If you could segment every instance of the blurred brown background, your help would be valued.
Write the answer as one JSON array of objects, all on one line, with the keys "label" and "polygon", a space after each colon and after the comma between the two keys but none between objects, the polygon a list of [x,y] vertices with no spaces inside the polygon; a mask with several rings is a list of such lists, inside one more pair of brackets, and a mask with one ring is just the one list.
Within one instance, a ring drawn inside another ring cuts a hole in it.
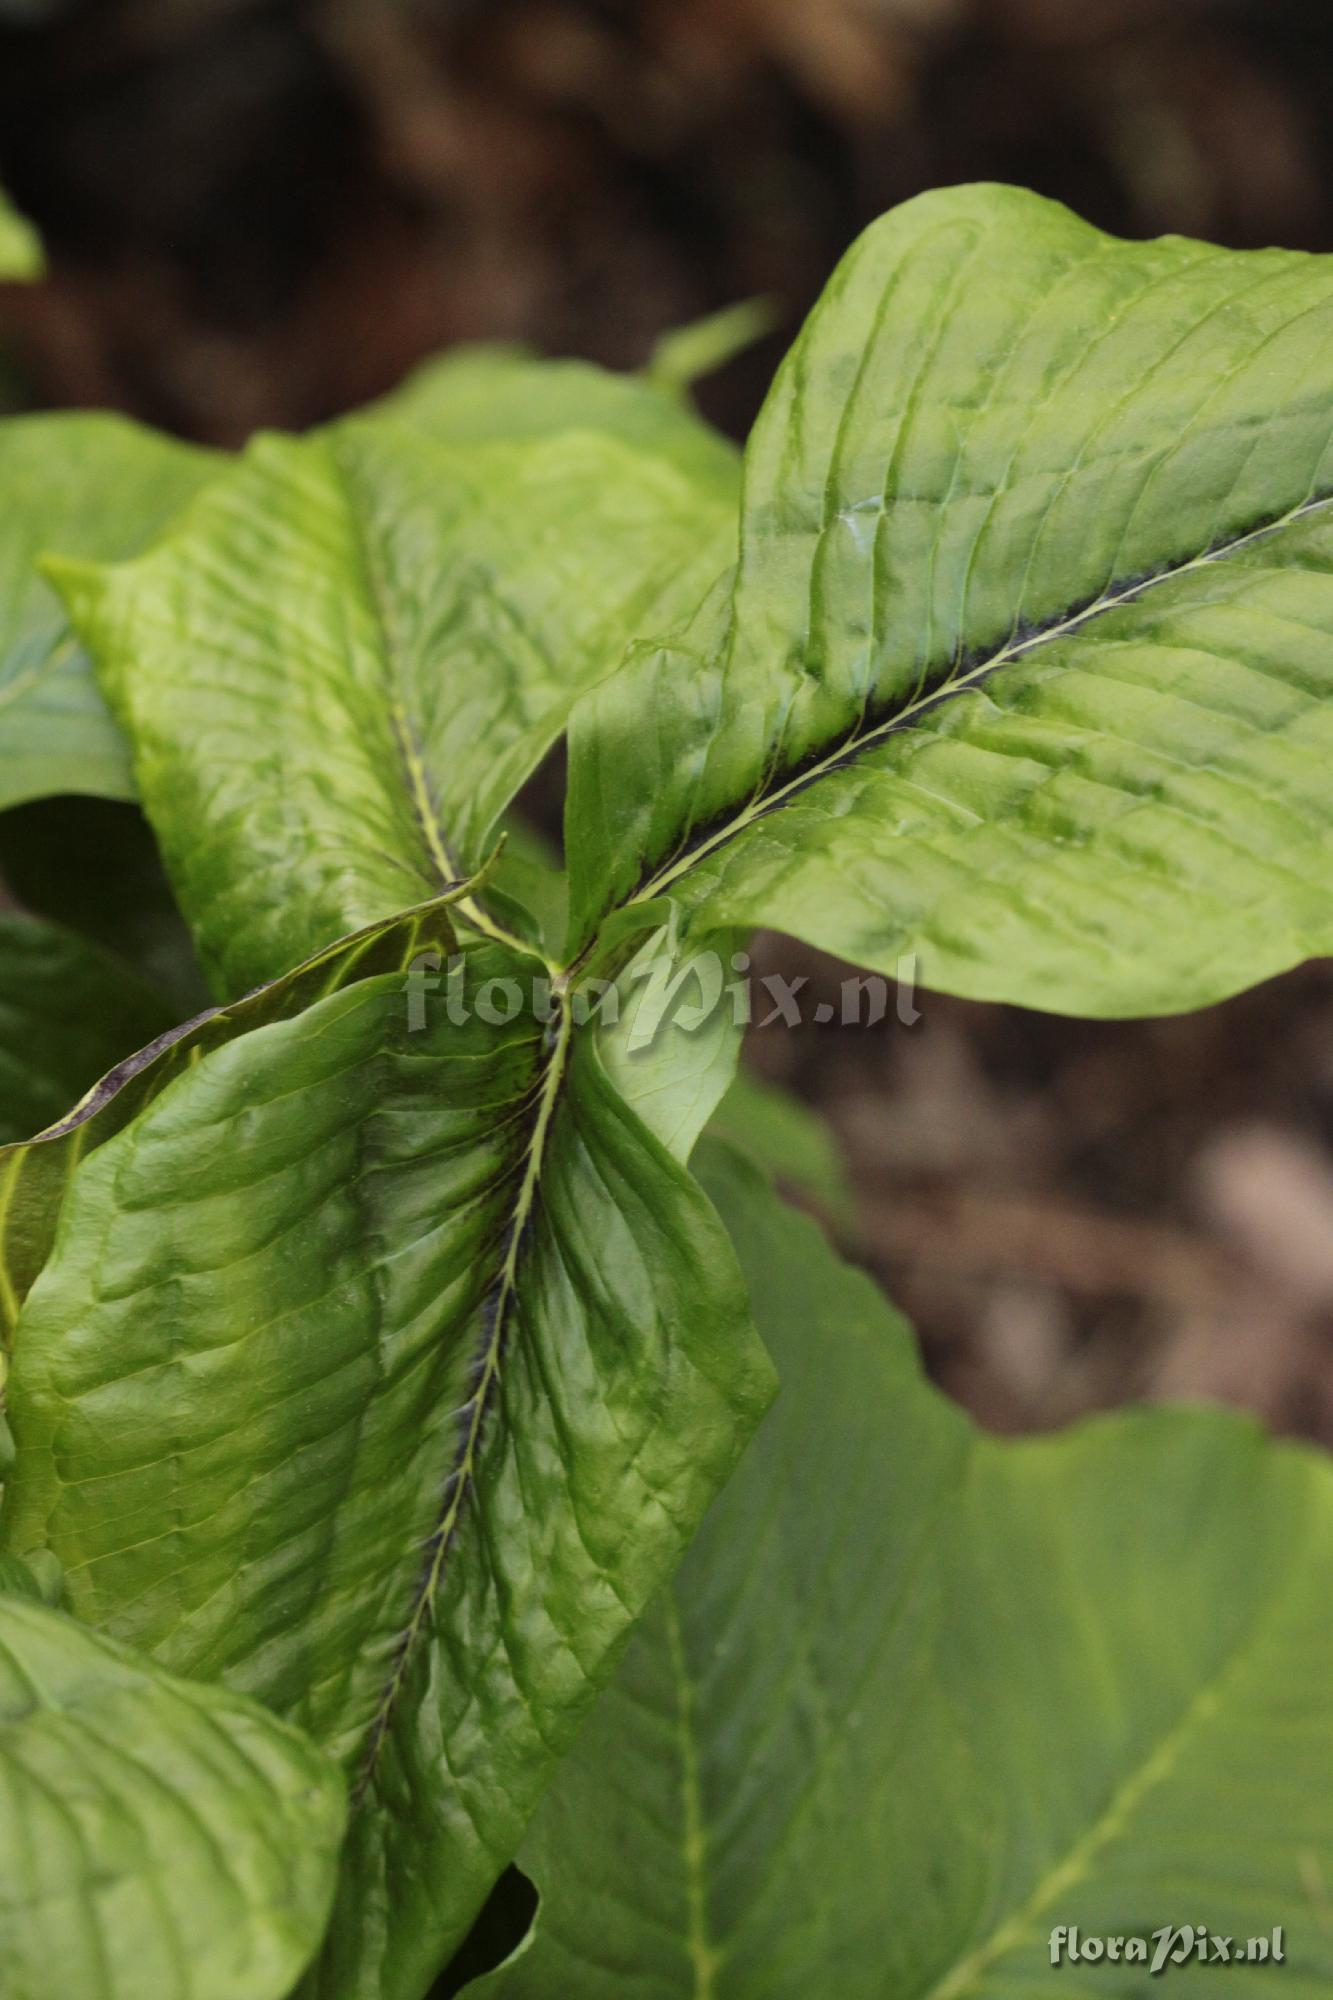
[{"label": "blurred brown background", "polygon": [[[1273,242],[1333,251],[1333,13],[1279,0],[443,0],[124,0],[0,0],[0,176],[47,236],[50,280],[4,297],[9,402],[114,405],[192,437],[234,444],[259,425],[304,426],[390,387],[420,356],[459,339],[504,337],[633,367],[664,328],[757,292],[777,300],[785,328],[704,386],[707,413],[742,436],[786,338],[854,233],[875,214],[926,185],[983,177],[1030,184],[1123,234],[1181,230],[1244,246]],[[769,1030],[753,1038],[757,1065],[793,1084],[837,1124],[862,1198],[862,1254],[918,1322],[933,1372],[990,1425],[1023,1429],[1131,1397],[1209,1393],[1245,1403],[1284,1429],[1333,1441],[1333,974],[1315,965],[1197,1017],[1154,1023],[1078,1023],[924,996],[915,1028]],[[839,967],[773,940],[762,957],[835,999]]]}]

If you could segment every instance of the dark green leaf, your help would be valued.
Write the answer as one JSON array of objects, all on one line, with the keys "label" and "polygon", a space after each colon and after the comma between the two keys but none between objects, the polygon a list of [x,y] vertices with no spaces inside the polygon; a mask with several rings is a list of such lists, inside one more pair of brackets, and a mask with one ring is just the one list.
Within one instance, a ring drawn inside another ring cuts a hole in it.
[{"label": "dark green leaf", "polygon": [[706,1177],[730,1228],[784,1386],[780,1398],[536,1817],[518,1860],[542,1894],[534,1931],[511,1964],[466,1989],[477,2000],[702,2000],[1020,2000],[1071,1989],[1127,1997],[1156,1990],[1142,1965],[1050,1968],[1049,1933],[1061,1923],[1103,1939],[1187,1923],[1241,1938],[1284,1926],[1286,1964],[1173,1970],[1167,1987],[1201,1995],[1228,1984],[1248,2000],[1324,1990],[1333,1978],[1333,1944],[1321,1887],[1333,1877],[1333,1629],[1326,1610],[1333,1549],[1333,1471],[1324,1459],[1264,1440],[1250,1424],[1218,1411],[1138,1411],[1023,1444],[986,1437],[922,1381],[905,1323],[751,1172],[711,1156]]},{"label": "dark green leaf", "polygon": [[59,927],[21,915],[0,913],[0,1188],[4,1188],[4,1147],[54,1124],[111,1066],[167,1028],[170,1019],[162,1000],[118,960]]}]

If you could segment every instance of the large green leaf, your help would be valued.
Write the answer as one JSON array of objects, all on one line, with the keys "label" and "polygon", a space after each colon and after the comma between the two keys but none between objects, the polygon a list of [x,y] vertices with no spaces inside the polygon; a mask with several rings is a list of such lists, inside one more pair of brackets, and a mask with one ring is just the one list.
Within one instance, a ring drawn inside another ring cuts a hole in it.
[{"label": "large green leaf", "polygon": [[0,1594],[0,2000],[283,2000],[318,1946],[333,1892],[346,1791],[336,1768],[297,1733],[234,1694],[180,1680],[24,1594]]},{"label": "large green leaf", "polygon": [[497,818],[561,730],[575,696],[615,664],[629,635],[695,600],[735,546],[732,511],[669,461],[589,431],[455,448],[396,425],[361,423],[305,441],[265,439],[199,499],[180,530],[135,564],[107,569],[61,564],[56,572],[135,749],[137,782],[205,961],[228,993],[273,975],[332,938],[425,897],[483,859]]},{"label": "large green leaf", "polygon": [[176,514],[220,463],[215,454],[188,447],[111,415],[49,414],[0,421],[0,808],[49,793],[80,792],[115,798],[134,797],[127,748],[98,693],[86,657],[73,641],[57,595],[33,567],[39,555],[54,551],[82,558],[119,559],[136,553]]},{"label": "large green leaf", "polygon": [[[1139,1411],[1022,1444],[985,1437],[921,1379],[905,1323],[750,1171],[714,1156],[705,1175],[729,1226],[783,1384],[781,1397],[541,1808],[518,1859],[542,1893],[534,1931],[512,1963],[466,1989],[479,2000],[701,2000],[1025,2000],[1073,1989],[1127,1998],[1156,1990],[1143,1965],[1050,1967],[1049,1933],[1063,1923],[1090,1937],[1145,1935],[1170,1922],[1241,1938],[1284,1926],[1286,1963],[1231,1971],[1221,1980],[1249,2000],[1325,1991],[1333,1977],[1333,1944],[1322,1887],[1333,1877],[1333,1631],[1327,1611],[1333,1548],[1333,1470],[1221,1411]],[[1213,1992],[1217,1965],[1172,1970],[1171,1990]]]},{"label": "large green leaf", "polygon": [[0,282],[29,281],[42,276],[44,268],[44,255],[40,239],[35,229],[14,207],[4,191],[0,188]]},{"label": "large green leaf", "polygon": [[850,251],[782,368],[747,448],[739,565],[683,627],[634,649],[625,668],[582,704],[572,728],[568,845],[579,939],[609,910],[673,899],[698,926],[764,921],[888,974],[910,952],[926,985],[1095,1015],[1173,1010],[1208,1002],[1333,944],[1333,791],[1326,782],[1333,737],[1333,259],[1278,251],[1237,254],[1186,241],[1118,242],[1036,196],[984,186],[929,193],[882,219]]},{"label": "large green leaf", "polygon": [[[368,928],[316,954],[291,972],[226,1007],[214,1008],[176,1027],[164,1028],[156,1004],[104,955],[52,928],[19,919],[0,919],[0,944],[9,928],[16,949],[0,968],[0,1080],[13,1071],[15,1096],[27,1116],[7,1113],[6,1144],[0,1146],[0,1349],[11,1345],[19,1311],[52,1246],[65,1190],[80,1160],[125,1127],[175,1079],[213,1049],[258,1026],[284,1019],[358,979],[409,966],[420,952],[448,952],[454,941],[445,898]],[[46,1047],[50,1050],[46,1072],[23,1067]]]},{"label": "large green leaf", "polygon": [[[29,1136],[61,1117],[106,1070],[169,1026],[163,1002],[118,960],[59,927],[24,916],[0,913],[0,1148]],[[0,1188],[4,1183],[3,1153],[0,1149]]]},{"label": "large green leaf", "polygon": [[0,1523],[5,1548],[54,1552],[75,1611],[178,1671],[221,1679],[302,1725],[348,1769],[355,1805],[334,1929],[313,1994],[417,2000],[472,1919],[635,1619],[673,1568],[772,1390],[725,1234],[694,1181],[649,1135],[604,1076],[593,1036],[571,1037],[567,1007],[544,1027],[488,983],[542,975],[542,961],[476,940],[463,951],[463,985],[434,995],[415,1026],[401,974],[373,977],[205,1054],[74,1172],[55,1248],[20,1319],[8,1402],[18,1459]]}]

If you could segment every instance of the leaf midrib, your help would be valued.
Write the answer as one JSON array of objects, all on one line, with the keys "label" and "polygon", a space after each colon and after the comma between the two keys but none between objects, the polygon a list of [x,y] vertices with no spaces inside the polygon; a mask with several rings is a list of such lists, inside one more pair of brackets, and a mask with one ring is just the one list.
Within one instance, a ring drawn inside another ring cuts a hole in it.
[{"label": "leaf midrib", "polygon": [[[926,716],[966,694],[975,692],[999,671],[1048,644],[1064,639],[1170,582],[1237,555],[1241,551],[1333,506],[1333,490],[1312,495],[1279,515],[1253,525],[1186,560],[1103,591],[1085,605],[1065,612],[960,671],[949,669],[950,677],[903,702],[895,700],[876,722],[860,722],[832,746],[813,754],[779,783],[759,790],[735,813],[703,829],[620,901],[617,909],[631,908],[667,894],[675,884],[758,822],[780,810],[827,775],[850,766],[891,737],[917,726]],[[584,956],[594,956],[598,940],[595,935]]]},{"label": "leaf midrib", "polygon": [[548,1136],[567,1070],[573,1023],[572,998],[565,992],[559,996],[560,1016],[540,1080],[532,1131],[506,1233],[503,1259],[492,1291],[477,1310],[482,1335],[469,1367],[470,1394],[465,1425],[442,1481],[437,1519],[426,1541],[426,1558],[414,1591],[408,1617],[395,1645],[391,1667],[365,1734],[365,1751],[352,1794],[353,1809],[361,1808],[370,1789],[417,1644],[437,1594],[465,1504],[475,1486],[476,1458],[497,1383],[517,1288],[520,1262],[536,1201]]},{"label": "leaf midrib", "polygon": [[[468,875],[455,856],[433,796],[418,729],[399,664],[401,646],[389,592],[385,588],[380,566],[363,526],[355,484],[333,440],[329,442],[330,461],[343,504],[366,609],[380,636],[386,684],[386,709],[405,784],[409,809],[423,848],[427,874],[436,878],[436,895],[450,895],[459,914],[476,930],[518,952],[531,953],[533,948],[494,920],[467,886]],[[558,970],[547,960],[548,973]]]},{"label": "leaf midrib", "polygon": [[[533,1125],[504,1239],[504,1253],[493,1289],[478,1309],[480,1335],[470,1359],[465,1423],[440,1484],[437,1514],[405,1620],[394,1647],[389,1672],[365,1730],[363,1755],[351,1794],[352,1809],[360,1810],[370,1791],[417,1646],[437,1593],[475,1476],[475,1462],[497,1381],[516,1289],[520,1257],[535,1204],[549,1127],[564,1081],[573,1022],[572,1000],[565,986],[554,992],[560,1012],[538,1087]],[[477,931],[523,956],[541,958],[553,976],[559,969],[489,916],[468,886],[473,879],[459,872],[432,793],[406,686],[399,665],[401,651],[389,594],[361,519],[354,482],[333,445],[330,457],[343,505],[366,610],[376,630],[385,679],[386,707],[402,770],[409,809],[423,847],[425,862],[458,914]]]}]

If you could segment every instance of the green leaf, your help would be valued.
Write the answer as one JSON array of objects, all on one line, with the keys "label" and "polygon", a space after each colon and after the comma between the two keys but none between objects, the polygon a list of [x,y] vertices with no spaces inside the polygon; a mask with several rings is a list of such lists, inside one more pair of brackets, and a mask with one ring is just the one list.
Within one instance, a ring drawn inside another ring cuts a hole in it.
[{"label": "green leaf", "polygon": [[572,1036],[567,1007],[545,1028],[505,990],[544,973],[542,962],[475,939],[461,951],[461,983],[431,995],[416,1026],[402,975],[372,977],[206,1054],[74,1172],[57,1243],[20,1320],[8,1402],[18,1459],[0,1523],[6,1549],[50,1549],[64,1565],[71,1608],[175,1670],[221,1680],[305,1727],[349,1772],[355,1807],[332,1934],[311,1994],[417,2000],[465,1933],[637,1617],[672,1570],[772,1392],[725,1233],[693,1179],[647,1134],[603,1074],[594,1036]]},{"label": "green leaf", "polygon": [[58,1564],[51,1558],[37,1554],[26,1562],[12,1556],[0,1557],[0,1596],[19,1596],[56,1609],[63,1594],[63,1577]]},{"label": "green leaf", "polygon": [[[1221,1411],[1136,1411],[1021,1444],[984,1436],[921,1379],[907,1327],[864,1278],[836,1260],[812,1224],[783,1209],[752,1171],[712,1155],[705,1176],[731,1230],[784,1391],[537,1815],[518,1860],[542,1894],[534,1931],[509,1965],[466,1988],[478,2000],[700,2000],[885,2000],[976,2000],[1094,1988],[1085,1968],[1051,1972],[1048,1936],[1058,1923],[1104,1938],[1184,1922],[1240,1937],[1284,1925],[1288,1963],[1232,1976],[1248,1999],[1324,1989],[1333,1977],[1333,1944],[1320,1889],[1333,1871],[1333,1640],[1326,1603],[1333,1544],[1333,1468]],[[1147,1994],[1144,1967],[1118,1967],[1097,1992]],[[1188,1968],[1167,1982],[1186,1993],[1212,1991],[1214,1968]]]},{"label": "green leaf", "polygon": [[[0,913],[0,1148],[35,1133],[62,1116],[107,1069],[166,1028],[170,1019],[160,998],[118,960],[61,928],[24,916]],[[4,1152],[0,1149],[0,1187],[4,1179]]]},{"label": "green leaf", "polygon": [[568,926],[568,884],[556,850],[528,821],[513,813],[503,821],[504,845],[488,881],[488,904],[512,912],[512,927],[522,929],[524,936],[547,951],[558,952]]},{"label": "green leaf", "polygon": [[710,1137],[735,1147],[782,1186],[812,1203],[840,1230],[855,1231],[857,1203],[836,1137],[828,1124],[794,1092],[742,1066],[707,1126]]},{"label": "green leaf", "polygon": [[4,191],[0,188],[0,283],[35,280],[44,274],[45,262],[41,241],[35,229],[14,207]]},{"label": "green leaf", "polygon": [[34,566],[45,551],[109,561],[137,553],[178,511],[220,463],[214,454],[178,443],[111,415],[53,414],[0,421],[0,808],[46,794],[84,792],[111,798],[133,798],[127,749],[96,688],[86,657],[72,639],[59,599]]},{"label": "green leaf", "polygon": [[575,696],[615,664],[629,635],[695,600],[735,547],[731,513],[669,462],[590,432],[456,448],[393,425],[360,423],[306,441],[266,438],[198,500],[182,527],[136,564],[107,569],[60,563],[54,569],[135,749],[137,782],[207,968],[227,994],[276,974],[332,938],[428,897],[484,861],[498,817],[561,731]]},{"label": "green leaf", "polygon": [[345,1791],[336,1769],[297,1733],[236,1696],[180,1680],[24,1594],[0,1595],[0,1997],[11,2000],[283,2000],[317,1946],[329,1908],[345,1814]]},{"label": "green leaf", "polygon": [[[0,1351],[12,1343],[20,1308],[51,1249],[66,1188],[80,1160],[134,1120],[173,1080],[194,1066],[207,1052],[258,1026],[284,1019],[360,978],[406,968],[420,952],[453,948],[446,898],[406,912],[329,946],[283,977],[233,1003],[164,1030],[159,1010],[111,960],[48,926],[0,917],[0,943],[12,928],[12,948],[3,962],[11,991],[0,982],[0,1079],[12,1068],[16,1081],[6,1102],[27,1104],[26,1121],[9,1114],[9,1127],[20,1138],[42,1126],[31,1141],[0,1146]],[[22,1065],[49,1038],[53,1074],[34,1073]]]},{"label": "green leaf", "polygon": [[985,186],[928,193],[877,222],[850,251],[781,369],[747,449],[739,565],[685,624],[633,649],[624,669],[582,703],[572,726],[568,838],[576,934],[586,941],[603,914],[676,899],[682,934],[762,921],[889,974],[912,953],[923,983],[952,992],[1095,1015],[1171,1011],[1212,1001],[1333,944],[1333,794],[1326,781],[1333,740],[1333,260],[1280,251],[1234,253],[1180,240],[1120,243],[1034,195]]},{"label": "green leaf", "polygon": [[774,304],[763,298],[751,298],[720,310],[691,323],[667,331],[656,342],[646,371],[649,382],[679,394],[690,388],[694,382],[709,375],[773,330],[778,320]]},{"label": "green leaf", "polygon": [[[668,366],[661,380],[610,372],[581,360],[547,360],[519,347],[463,345],[422,366],[374,410],[453,445],[540,439],[571,431],[592,430],[671,463],[711,497],[735,508],[739,490],[739,455],[732,444],[709,427],[682,400],[678,390],[703,368],[696,364],[708,335],[711,366],[764,329],[753,322],[767,310],[761,302],[749,302],[664,340]],[[672,349],[674,340],[690,344],[684,353]]]}]

